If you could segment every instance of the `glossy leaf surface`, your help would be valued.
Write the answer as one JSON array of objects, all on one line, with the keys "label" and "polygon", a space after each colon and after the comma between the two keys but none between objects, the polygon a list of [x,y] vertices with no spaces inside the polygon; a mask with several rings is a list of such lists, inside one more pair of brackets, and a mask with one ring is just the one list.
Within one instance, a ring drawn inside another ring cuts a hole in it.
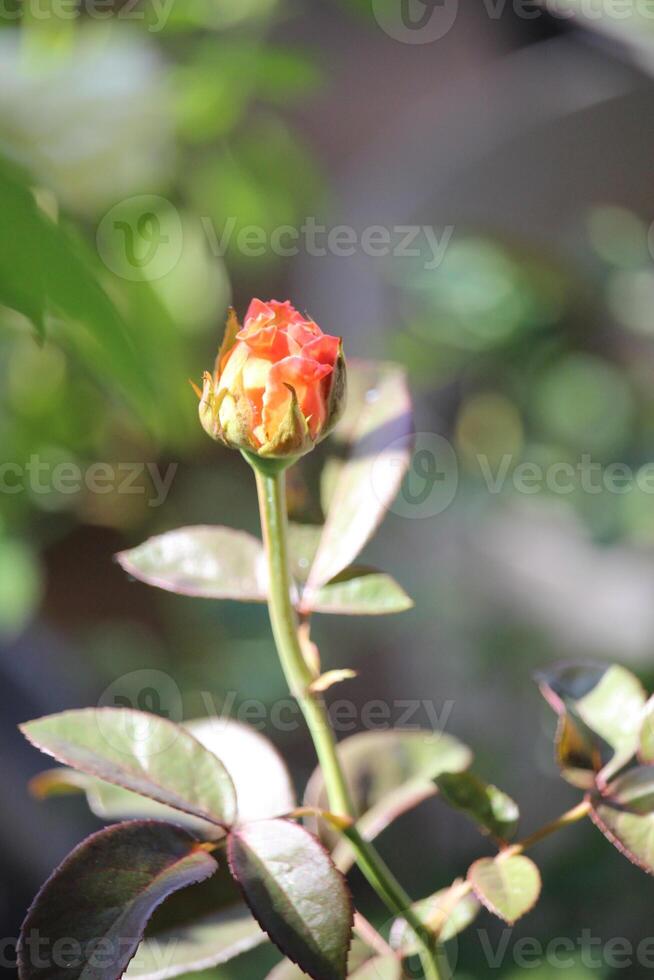
[{"label": "glossy leaf surface", "polygon": [[516,833],[519,817],[519,811],[516,803],[506,794],[493,785],[487,784],[470,772],[444,773],[435,779],[442,798],[450,805],[465,813],[488,833],[502,840],[510,840]]},{"label": "glossy leaf surface", "polygon": [[532,860],[524,855],[501,856],[494,858],[484,858],[475,862],[468,871],[468,879],[477,897],[487,909],[511,925],[533,908],[540,894],[541,888],[540,872]]},{"label": "glossy leaf surface", "polygon": [[641,766],[630,770],[616,779],[608,788],[604,796],[593,801],[592,819],[614,846],[630,860],[648,873],[654,874],[654,767]]},{"label": "glossy leaf surface", "polygon": [[307,582],[305,600],[309,609],[313,601],[312,594],[353,563],[380,523],[398,491],[410,459],[411,405],[403,370],[394,365],[363,363],[349,371],[349,398],[346,413],[335,434],[335,439],[346,445],[346,461],[339,466],[332,483],[328,512],[323,534]]},{"label": "glossy leaf surface", "polygon": [[139,943],[148,920],[159,904],[173,892],[211,876],[217,868],[215,859],[183,829],[153,822],[132,822],[105,829],[87,839],[70,854],[40,890],[23,924],[18,954],[20,980],[74,980],[92,977],[96,980],[117,980],[123,973]]},{"label": "glossy leaf surface", "polygon": [[35,720],[19,726],[31,743],[57,760],[73,768],[214,824],[231,824],[236,817],[236,794],[229,774],[218,758],[182,727],[158,716],[128,709],[101,708],[69,711]]},{"label": "glossy leaf surface", "polygon": [[608,778],[629,760],[637,750],[646,696],[641,684],[633,674],[619,665],[587,664],[581,663],[556,666],[538,675],[539,684],[546,699],[563,720],[560,724],[558,738],[558,754],[564,769],[573,769],[570,781],[583,786],[585,781],[578,774],[586,771],[591,775],[587,785],[592,785],[592,773],[602,770],[604,778]]},{"label": "glossy leaf surface", "polygon": [[228,855],[230,868],[258,922],[284,954],[316,980],[342,980],[346,975],[347,958],[351,940],[353,917],[351,901],[345,881],[319,842],[303,828],[288,821],[268,820],[239,826],[230,833],[228,840]]},{"label": "glossy leaf surface", "polygon": [[295,581],[303,587],[306,582],[318,548],[323,529],[322,525],[301,524],[289,520],[288,527],[288,538],[291,572]]},{"label": "glossy leaf surface", "polygon": [[[387,825],[399,815],[437,792],[434,780],[440,773],[462,771],[470,765],[472,758],[470,750],[457,739],[444,733],[415,730],[395,730],[362,732],[344,740],[338,744],[338,753],[344,768],[356,812],[363,817],[358,827],[367,839],[372,839],[384,830]],[[316,770],[310,780],[305,793],[305,804],[327,809],[327,800],[320,770]],[[321,828],[323,839],[334,842],[336,838],[328,830]],[[338,867],[349,867],[349,861],[342,862],[339,853]],[[343,845],[342,850],[349,853],[347,845]]]},{"label": "glossy leaf surface", "polygon": [[265,602],[267,597],[267,577],[264,551],[261,541],[245,532],[219,526],[194,526],[177,529],[149,539],[138,547],[118,554],[116,558],[126,572],[140,581],[178,594],[218,599]]},{"label": "glossy leaf surface", "polygon": [[[412,608],[413,602],[399,584],[389,575],[374,569],[352,566],[341,573],[311,595],[310,610],[316,612],[349,615],[382,615],[402,612]],[[308,605],[304,604],[305,611],[309,611]]]},{"label": "glossy leaf surface", "polygon": [[[295,794],[286,765],[271,743],[255,729],[230,719],[208,718],[185,723],[183,727],[220,760],[231,775],[236,793],[239,819],[246,820],[280,816],[293,810],[297,804]],[[68,768],[57,768],[40,774],[32,780],[31,789],[38,798],[60,795],[65,792],[85,792],[89,806],[96,815],[107,820],[121,820],[133,818],[153,818],[180,823],[204,835],[214,833],[215,827],[202,820],[115,785]]]}]

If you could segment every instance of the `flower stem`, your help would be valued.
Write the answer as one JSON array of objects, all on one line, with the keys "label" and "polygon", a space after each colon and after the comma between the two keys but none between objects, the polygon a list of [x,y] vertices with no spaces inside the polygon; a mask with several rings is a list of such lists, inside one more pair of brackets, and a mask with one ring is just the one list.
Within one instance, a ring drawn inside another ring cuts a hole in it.
[{"label": "flower stem", "polygon": [[[345,777],[337,754],[336,743],[322,696],[309,689],[315,677],[305,659],[299,639],[297,619],[291,600],[293,585],[289,569],[284,472],[264,472],[250,459],[256,475],[262,529],[269,573],[269,609],[272,629],[278,653],[290,692],[298,701],[311,735],[322,771],[331,810],[338,816],[355,820],[356,816]],[[372,845],[363,838],[353,822],[345,826],[343,832],[353,848],[359,868],[392,914],[403,917],[416,935],[421,946],[420,954],[425,980],[441,980],[436,942],[411,907],[411,900]]]},{"label": "flower stem", "polygon": [[330,808],[339,816],[352,816],[352,807],[346,782],[336,756],[335,739],[327,718],[322,699],[311,694],[309,689],[314,677],[304,657],[297,634],[297,622],[290,598],[292,585],[288,564],[284,473],[266,477],[256,470],[262,528],[269,570],[269,611],[274,638],[289,690],[299,703],[312,736],[328,791]]}]

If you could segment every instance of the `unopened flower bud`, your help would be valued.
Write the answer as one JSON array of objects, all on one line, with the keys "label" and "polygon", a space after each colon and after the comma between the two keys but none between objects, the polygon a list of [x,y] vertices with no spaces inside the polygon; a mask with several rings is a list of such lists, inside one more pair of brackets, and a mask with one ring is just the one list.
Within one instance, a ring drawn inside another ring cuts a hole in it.
[{"label": "unopened flower bud", "polygon": [[340,339],[323,333],[316,323],[304,317],[288,302],[270,301],[266,303],[254,298],[251,302],[242,329],[234,311],[230,310],[223,342],[212,374],[205,372],[199,410],[202,425],[211,437],[232,448],[243,450],[264,458],[281,459],[303,455],[330,432],[340,417],[344,406],[346,382],[345,364]]}]

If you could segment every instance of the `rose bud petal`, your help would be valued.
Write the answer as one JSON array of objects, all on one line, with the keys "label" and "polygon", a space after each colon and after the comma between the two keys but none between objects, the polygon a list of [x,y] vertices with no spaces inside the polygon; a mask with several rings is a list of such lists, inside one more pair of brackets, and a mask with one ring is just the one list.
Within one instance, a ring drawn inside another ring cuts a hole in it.
[{"label": "rose bud petal", "polygon": [[289,301],[281,302],[252,299],[242,328],[234,311],[230,308],[224,339],[217,357],[213,374],[205,372],[199,410],[201,423],[211,437],[232,448],[243,450],[264,458],[283,459],[303,455],[332,430],[344,408],[346,384],[345,363],[340,339],[323,333],[318,325],[298,312]]}]

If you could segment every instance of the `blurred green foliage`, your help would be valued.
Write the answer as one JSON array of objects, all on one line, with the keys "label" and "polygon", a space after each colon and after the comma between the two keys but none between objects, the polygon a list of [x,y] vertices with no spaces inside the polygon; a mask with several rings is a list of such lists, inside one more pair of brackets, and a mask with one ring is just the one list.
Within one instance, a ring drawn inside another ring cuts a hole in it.
[{"label": "blurred green foliage", "polygon": [[[215,242],[231,221],[270,228],[296,220],[320,186],[312,159],[284,117],[285,109],[316,87],[320,76],[315,60],[306,53],[268,43],[267,33],[283,12],[276,0],[244,0],[240,3],[194,0],[168,5],[156,22],[157,5],[115,6],[111,19],[89,0],[85,15],[70,20],[32,16],[16,3],[0,21],[0,143],[0,382],[3,394],[0,424],[4,460],[24,468],[30,459],[74,461],[82,468],[93,460],[157,459],[163,452],[187,457],[201,441],[193,394],[188,384],[217,342],[232,289],[223,256]],[[24,557],[16,558],[9,629],[38,601],[38,552],[81,519],[109,527],[135,525],[149,517],[145,498],[90,497],[84,493],[32,492],[0,493],[0,518],[11,532],[11,547]],[[134,239],[135,262],[126,266],[127,236],[136,223],[143,187],[151,194],[152,235],[171,241],[172,260],[161,250],[150,263],[135,261],[147,252],[149,227]]]}]

